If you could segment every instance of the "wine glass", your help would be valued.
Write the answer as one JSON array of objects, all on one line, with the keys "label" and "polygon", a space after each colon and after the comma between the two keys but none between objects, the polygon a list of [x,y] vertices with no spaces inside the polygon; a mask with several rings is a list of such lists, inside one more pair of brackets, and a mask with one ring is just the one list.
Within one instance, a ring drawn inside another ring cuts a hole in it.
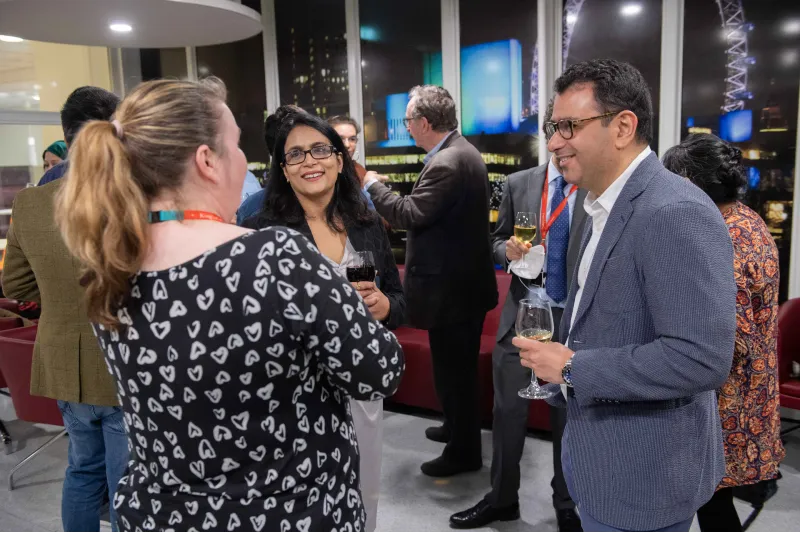
[{"label": "wine glass", "polygon": [[531,212],[523,212],[521,211],[516,213],[515,218],[514,231],[514,235],[517,240],[524,244],[528,244],[532,242],[536,236],[537,226],[537,218],[535,213]]},{"label": "wine glass", "polygon": [[364,282],[375,282],[376,270],[373,254],[369,251],[360,251],[353,254],[351,259],[346,268],[346,277],[351,283]]},{"label": "wine glass", "polygon": [[[549,342],[553,336],[554,326],[550,303],[535,294],[531,294],[529,299],[520,300],[516,323],[516,333],[518,337],[532,339],[541,342]],[[519,390],[518,395],[523,398],[530,399],[547,399],[555,394],[539,386],[535,373],[531,369],[531,381],[528,387]]]}]

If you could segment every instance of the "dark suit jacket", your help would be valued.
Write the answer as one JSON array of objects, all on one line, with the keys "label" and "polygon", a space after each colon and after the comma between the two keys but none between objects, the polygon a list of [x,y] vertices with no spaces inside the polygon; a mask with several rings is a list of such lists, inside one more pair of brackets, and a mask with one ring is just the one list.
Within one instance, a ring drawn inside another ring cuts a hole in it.
[{"label": "dark suit jacket", "polygon": [[[522,171],[510,175],[505,186],[495,231],[492,236],[495,263],[508,266],[505,249],[505,244],[513,234],[514,221],[516,212],[521,211],[540,213],[543,189],[548,163],[535,168]],[[579,189],[576,193],[575,206],[571,214],[572,218],[567,256],[567,286],[569,286],[578,256],[584,226],[587,216],[582,204],[587,192],[583,189]],[[498,343],[514,327],[519,303],[526,295],[530,280],[521,281],[514,273],[509,293],[502,310],[497,337]],[[539,231],[531,245],[535,246],[541,243],[541,232]]]},{"label": "dark suit jacket", "polygon": [[31,377],[31,393],[60,400],[106,406],[117,405],[116,389],[83,305],[83,290],[79,283],[82,268],[66,247],[54,221],[54,199],[64,182],[59,180],[46,185],[21,190],[15,197],[12,216],[13,222],[9,230],[2,281],[5,294],[11,298],[39,303],[42,309],[34,350]]},{"label": "dark suit jacket", "polygon": [[380,182],[368,188],[377,212],[394,228],[407,230],[405,291],[408,302],[408,318],[411,325],[422,330],[454,324],[482,316],[497,304],[498,298],[489,234],[489,190],[487,169],[478,150],[458,133],[454,131],[423,169],[410,194],[400,198]]},{"label": "dark suit jacket", "polygon": [[[388,236],[381,220],[373,213],[374,220],[366,225],[351,225],[346,227],[348,237],[356,251],[371,251],[374,257],[378,274],[377,284],[380,291],[386,295],[390,303],[390,314],[383,322],[388,329],[395,329],[404,323],[406,303],[402,285],[392,251]],[[278,225],[285,226],[300,232],[312,242],[316,242],[305,220],[301,225],[288,225],[285,221],[270,219],[265,216],[257,215],[246,220],[241,226],[253,229],[261,229],[269,226]]]}]

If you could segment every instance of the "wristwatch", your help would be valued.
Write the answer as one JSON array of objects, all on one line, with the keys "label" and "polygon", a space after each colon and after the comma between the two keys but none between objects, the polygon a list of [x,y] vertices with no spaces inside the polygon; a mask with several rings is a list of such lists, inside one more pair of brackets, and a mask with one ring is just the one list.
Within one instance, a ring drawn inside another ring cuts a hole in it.
[{"label": "wristwatch", "polygon": [[562,369],[562,378],[564,382],[567,386],[571,387],[573,386],[571,372],[572,368],[572,364],[575,354],[573,353],[569,360],[565,363]]}]

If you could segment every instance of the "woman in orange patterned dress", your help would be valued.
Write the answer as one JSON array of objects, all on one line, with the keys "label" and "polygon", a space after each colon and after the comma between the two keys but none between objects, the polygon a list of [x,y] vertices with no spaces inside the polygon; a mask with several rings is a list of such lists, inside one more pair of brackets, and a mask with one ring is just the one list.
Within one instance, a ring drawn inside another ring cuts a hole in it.
[{"label": "woman in orange patterned dress", "polygon": [[719,208],[728,226],[734,247],[734,269],[737,286],[737,327],[735,349],[731,373],[718,394],[719,408],[724,436],[726,472],[713,498],[697,512],[701,531],[742,531],[742,526],[733,504],[733,487],[753,484],[777,478],[779,465],[785,455],[780,435],[777,347],[777,327],[779,272],[777,247],[764,222],[757,213],[737,200],[746,181],[745,171],[741,163],[741,151],[709,133],[692,135],[664,155],[664,164],[670,170],[689,179],[709,195]]}]

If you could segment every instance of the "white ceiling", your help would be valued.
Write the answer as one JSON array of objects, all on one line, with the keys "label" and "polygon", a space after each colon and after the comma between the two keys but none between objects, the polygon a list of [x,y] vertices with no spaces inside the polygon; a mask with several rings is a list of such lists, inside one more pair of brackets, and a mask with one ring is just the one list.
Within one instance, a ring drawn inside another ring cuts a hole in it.
[{"label": "white ceiling", "polygon": [[[0,0],[0,35],[10,35],[30,40],[90,46],[143,48],[162,48],[213,45],[245,39],[258,34],[262,29],[260,16],[256,11],[241,5],[240,0]],[[132,25],[133,31],[124,34],[112,32],[108,26],[116,21]]]}]

